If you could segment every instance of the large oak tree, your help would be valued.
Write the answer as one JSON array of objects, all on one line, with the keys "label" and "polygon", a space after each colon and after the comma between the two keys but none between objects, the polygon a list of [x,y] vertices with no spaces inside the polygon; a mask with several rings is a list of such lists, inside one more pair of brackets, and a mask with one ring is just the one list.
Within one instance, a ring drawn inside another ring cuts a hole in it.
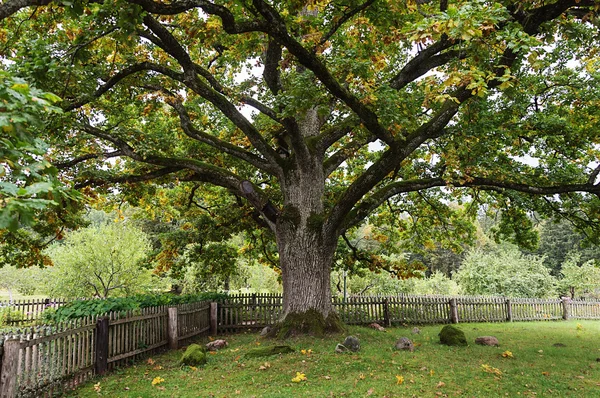
[{"label": "large oak tree", "polygon": [[118,185],[121,192],[134,183],[179,184],[211,184],[253,206],[258,223],[272,231],[276,239],[284,289],[283,331],[334,331],[340,326],[330,302],[330,270],[339,238],[385,207],[387,215],[397,215],[401,229],[412,216],[418,226],[440,224],[452,233],[445,221],[454,217],[451,202],[485,203],[502,211],[499,232],[527,241],[528,209],[540,214],[558,213],[592,232],[598,229],[600,209],[599,165],[600,123],[598,0],[519,1],[379,0],[268,1],[264,0],[87,1],[7,0],[0,4],[0,46],[5,64],[40,88],[63,97],[63,115],[54,119],[46,139],[54,145],[47,158],[79,187]]}]

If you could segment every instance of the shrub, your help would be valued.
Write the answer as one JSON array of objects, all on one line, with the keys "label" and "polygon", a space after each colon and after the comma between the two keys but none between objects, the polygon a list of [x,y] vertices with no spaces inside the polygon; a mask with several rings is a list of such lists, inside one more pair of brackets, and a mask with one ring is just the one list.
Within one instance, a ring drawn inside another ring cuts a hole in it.
[{"label": "shrub", "polygon": [[4,308],[0,308],[0,327],[6,326],[15,321],[17,321],[23,319],[23,313],[10,307],[6,307]]},{"label": "shrub", "polygon": [[100,315],[111,312],[124,313],[128,311],[138,311],[143,308],[174,305],[191,303],[203,301],[218,301],[227,297],[225,293],[207,292],[198,294],[188,295],[156,294],[158,295],[139,295],[128,297],[109,298],[105,299],[79,300],[71,302],[53,311],[47,309],[44,313],[44,320],[51,322],[61,322],[89,316]]}]

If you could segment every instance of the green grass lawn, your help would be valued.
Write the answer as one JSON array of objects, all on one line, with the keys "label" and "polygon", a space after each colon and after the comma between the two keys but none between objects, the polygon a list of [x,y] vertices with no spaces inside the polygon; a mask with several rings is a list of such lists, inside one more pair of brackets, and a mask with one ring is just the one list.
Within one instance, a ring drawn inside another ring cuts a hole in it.
[{"label": "green grass lawn", "polygon": [[[600,322],[589,321],[476,324],[458,325],[466,334],[470,346],[457,348],[440,345],[437,335],[442,326],[423,326],[419,335],[412,335],[409,328],[393,328],[380,332],[363,327],[350,327],[348,333],[360,337],[362,348],[359,353],[334,354],[334,348],[345,336],[337,336],[321,339],[310,337],[293,338],[287,341],[297,352],[263,359],[245,359],[243,354],[251,348],[273,344],[254,333],[223,336],[229,343],[228,347],[209,357],[209,363],[203,368],[180,367],[177,362],[184,350],[170,352],[113,372],[107,377],[95,379],[76,390],[69,396],[88,397],[363,397],[434,397],[438,396],[491,397],[549,396],[562,397],[600,397]],[[414,353],[393,351],[393,344],[402,335],[411,338],[418,346]],[[475,337],[494,334],[500,340],[500,347],[477,346],[473,342]],[[304,373],[307,380],[298,383],[292,382],[297,372]],[[511,351],[513,358],[502,357],[504,351]],[[155,378],[165,379],[158,384],[151,384]],[[303,354],[300,350],[310,350],[311,354]],[[208,342],[207,337],[198,343]],[[566,347],[556,347],[559,342]]]}]

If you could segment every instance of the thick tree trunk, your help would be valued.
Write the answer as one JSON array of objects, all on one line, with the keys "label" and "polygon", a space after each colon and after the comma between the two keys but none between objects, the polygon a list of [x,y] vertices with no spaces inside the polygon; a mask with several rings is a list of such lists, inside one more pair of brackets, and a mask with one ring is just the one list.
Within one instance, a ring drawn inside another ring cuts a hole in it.
[{"label": "thick tree trunk", "polygon": [[323,230],[323,197],[324,187],[322,171],[319,167],[312,168],[306,164],[290,174],[284,183],[285,205],[277,223],[277,240],[283,284],[283,316],[272,332],[280,338],[295,334],[307,334],[319,335],[343,330],[343,326],[333,308],[331,300],[330,273],[335,250],[337,243],[337,239],[325,236]]},{"label": "thick tree trunk", "polygon": [[304,229],[297,229],[290,232],[286,239],[280,239],[279,244],[280,262],[282,271],[283,291],[283,314],[279,324],[274,329],[274,334],[281,338],[297,334],[305,334],[322,335],[328,333],[336,333],[342,331],[344,328],[332,306],[332,298],[330,284],[330,274],[334,251],[334,247],[324,243],[320,237],[312,231]]}]

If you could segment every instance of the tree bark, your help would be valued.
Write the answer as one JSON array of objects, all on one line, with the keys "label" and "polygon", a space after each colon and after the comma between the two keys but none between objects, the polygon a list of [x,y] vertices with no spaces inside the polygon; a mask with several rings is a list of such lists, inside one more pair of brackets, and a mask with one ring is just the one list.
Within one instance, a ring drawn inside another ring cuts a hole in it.
[{"label": "tree bark", "polygon": [[277,221],[276,234],[283,285],[283,314],[278,325],[273,328],[273,334],[280,338],[296,334],[305,334],[322,335],[326,333],[343,331],[343,326],[333,308],[331,300],[330,272],[335,250],[337,245],[337,238],[325,236],[323,227],[325,216],[323,210],[324,179],[322,163],[319,158],[312,164],[303,163],[296,168],[289,170],[283,184],[284,200],[285,205]]}]

